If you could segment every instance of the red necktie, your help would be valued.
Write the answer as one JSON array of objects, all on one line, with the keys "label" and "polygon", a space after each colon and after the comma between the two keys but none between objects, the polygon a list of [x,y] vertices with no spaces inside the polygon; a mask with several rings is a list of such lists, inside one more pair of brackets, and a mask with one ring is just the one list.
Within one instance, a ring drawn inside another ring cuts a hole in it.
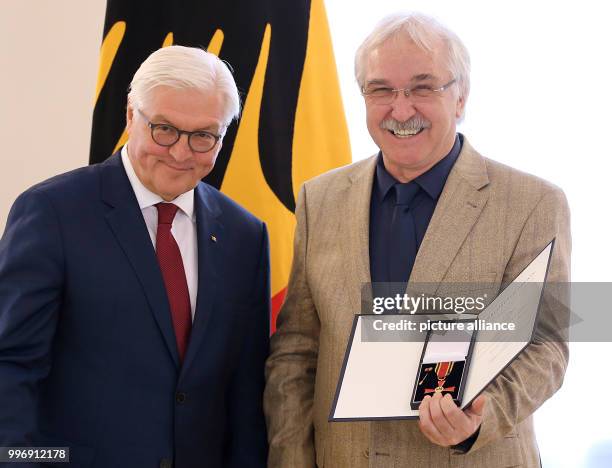
[{"label": "red necktie", "polygon": [[172,223],[178,208],[175,204],[168,203],[157,203],[158,221],[156,247],[156,252],[165,285],[170,306],[173,324],[181,362],[185,355],[192,324],[191,311],[189,293],[184,267],[179,247],[171,232]]}]

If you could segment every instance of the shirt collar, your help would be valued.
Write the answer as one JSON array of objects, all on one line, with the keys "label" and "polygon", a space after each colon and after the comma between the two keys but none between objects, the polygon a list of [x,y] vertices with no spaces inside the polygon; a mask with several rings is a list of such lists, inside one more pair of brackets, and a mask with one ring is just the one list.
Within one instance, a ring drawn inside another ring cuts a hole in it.
[{"label": "shirt collar", "polygon": [[[461,150],[463,141],[463,135],[457,133],[454,144],[450,152],[427,171],[408,183],[414,182],[434,200],[438,199],[444,187],[447,178]],[[385,168],[382,156],[382,152],[379,152],[376,169],[376,178],[379,200],[383,200],[395,184],[399,183]]]},{"label": "shirt collar", "polygon": [[[121,156],[122,162],[133,190],[136,196],[139,206],[141,210],[159,203],[165,202],[161,196],[152,192],[144,186],[136,174],[128,155],[128,147],[126,143],[121,150]],[[175,198],[172,203],[178,206],[180,210],[184,212],[190,219],[194,220],[194,188]]]}]

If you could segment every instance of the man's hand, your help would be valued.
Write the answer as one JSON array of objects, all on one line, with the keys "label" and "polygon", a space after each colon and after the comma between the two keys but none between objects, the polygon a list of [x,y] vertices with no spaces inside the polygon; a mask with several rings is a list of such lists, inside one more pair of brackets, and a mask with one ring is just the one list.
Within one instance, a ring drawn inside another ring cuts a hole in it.
[{"label": "man's hand", "polygon": [[482,395],[475,399],[465,411],[460,409],[454,402],[449,394],[443,397],[439,393],[432,396],[425,396],[419,408],[419,425],[420,429],[427,439],[436,444],[445,447],[457,445],[472,436],[480,427],[486,401],[486,397]]}]

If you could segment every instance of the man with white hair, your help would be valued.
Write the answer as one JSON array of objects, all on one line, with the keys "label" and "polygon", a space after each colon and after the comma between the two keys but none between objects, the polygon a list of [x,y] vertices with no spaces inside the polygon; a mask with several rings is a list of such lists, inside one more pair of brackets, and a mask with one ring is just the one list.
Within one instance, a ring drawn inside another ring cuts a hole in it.
[{"label": "man with white hair", "polygon": [[303,184],[298,201],[294,259],[286,300],[281,309],[266,368],[267,380],[264,402],[270,443],[269,467],[471,467],[540,466],[531,414],[561,386],[569,352],[562,331],[568,314],[545,295],[540,308],[541,322],[533,343],[464,411],[449,396],[438,392],[424,398],[419,410],[419,421],[327,422],[355,314],[360,311],[362,285],[372,282],[431,286],[431,294],[455,283],[482,283],[495,291],[514,278],[552,239],[556,238],[548,276],[549,282],[569,281],[570,242],[568,206],[561,190],[549,183],[479,155],[456,129],[456,123],[463,116],[468,95],[470,63],[468,52],[456,35],[434,20],[419,13],[386,17],[357,50],[355,66],[356,78],[365,101],[368,131],[381,151],[370,158],[330,172]]},{"label": "man with white hair", "polygon": [[[68,447],[70,462],[61,466],[112,468],[158,467],[192,468],[261,467],[266,465],[267,444],[262,405],[265,360],[269,349],[269,255],[266,225],[216,190],[200,181],[213,169],[227,127],[239,114],[240,98],[231,72],[219,58],[200,49],[172,45],[152,53],[134,74],[127,102],[128,144],[103,163],[69,172],[38,184],[20,195],[12,208],[0,246],[0,447]],[[53,461],[65,461],[51,452]]]}]

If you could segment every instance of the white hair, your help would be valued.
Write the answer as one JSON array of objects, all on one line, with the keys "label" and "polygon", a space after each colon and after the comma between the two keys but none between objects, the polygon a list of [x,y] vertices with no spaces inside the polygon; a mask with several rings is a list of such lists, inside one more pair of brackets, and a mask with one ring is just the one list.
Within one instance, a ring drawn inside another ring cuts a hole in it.
[{"label": "white hair", "polygon": [[381,20],[358,48],[355,58],[355,76],[358,84],[362,89],[365,84],[366,67],[368,58],[373,51],[388,40],[403,34],[418,47],[427,52],[432,54],[436,42],[442,40],[447,49],[446,59],[448,70],[458,82],[459,96],[465,103],[469,94],[470,84],[470,59],[468,51],[458,36],[433,18],[419,13],[396,13]]},{"label": "white hair", "polygon": [[216,92],[221,94],[224,102],[225,112],[225,121],[228,126],[232,119],[238,119],[240,112],[240,99],[237,87],[228,65],[216,56],[200,48],[188,47],[174,45],[159,49],[151,54],[140,66],[133,77],[128,94],[128,102],[134,106],[140,107],[151,90],[159,86],[167,86],[180,89],[193,88],[207,92]]}]

